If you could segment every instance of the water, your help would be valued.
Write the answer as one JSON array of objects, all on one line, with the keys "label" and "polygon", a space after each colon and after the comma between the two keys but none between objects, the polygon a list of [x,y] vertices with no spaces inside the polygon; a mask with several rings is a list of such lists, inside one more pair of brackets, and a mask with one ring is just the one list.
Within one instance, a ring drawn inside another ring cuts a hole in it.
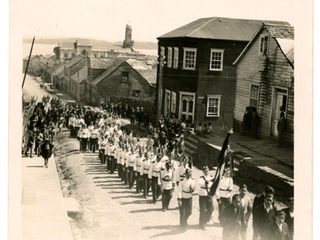
[{"label": "water", "polygon": [[[32,55],[42,55],[53,54],[53,49],[58,45],[44,44],[34,44]],[[23,44],[22,49],[22,58],[28,57],[30,52],[31,44],[32,43],[21,43]],[[138,53],[143,53],[149,55],[157,55],[157,49],[136,49],[135,50],[140,52]],[[94,45],[93,48],[94,50]]]}]

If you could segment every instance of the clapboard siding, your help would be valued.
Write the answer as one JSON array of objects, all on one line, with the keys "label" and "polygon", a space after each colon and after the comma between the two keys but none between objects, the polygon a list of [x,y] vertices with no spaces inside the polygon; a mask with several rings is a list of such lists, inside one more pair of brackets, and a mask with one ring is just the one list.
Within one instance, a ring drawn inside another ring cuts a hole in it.
[{"label": "clapboard siding", "polygon": [[[250,88],[252,84],[259,85],[259,90],[258,113],[260,117],[259,128],[259,137],[269,137],[271,134],[271,119],[275,94],[274,91],[279,88],[287,90],[287,105],[286,114],[287,122],[286,141],[293,144],[294,132],[294,91],[293,74],[294,70],[280,49],[275,39],[270,38],[267,55],[263,55],[259,54],[259,34],[253,41],[251,45],[237,66],[237,76],[236,91],[235,112],[234,117],[237,124],[241,123],[245,109],[249,105],[250,99]],[[262,34],[269,34],[264,28]]]}]

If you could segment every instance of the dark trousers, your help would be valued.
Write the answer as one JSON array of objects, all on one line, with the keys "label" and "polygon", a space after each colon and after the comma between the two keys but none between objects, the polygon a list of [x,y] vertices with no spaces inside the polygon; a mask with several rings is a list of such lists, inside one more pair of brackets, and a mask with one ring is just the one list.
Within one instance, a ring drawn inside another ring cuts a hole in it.
[{"label": "dark trousers", "polygon": [[70,127],[70,137],[74,137],[74,128],[71,124]]},{"label": "dark trousers", "polygon": [[128,180],[129,188],[133,188],[134,183],[135,179],[134,174],[133,167],[128,167],[128,178],[129,178]]},{"label": "dark trousers", "polygon": [[148,176],[148,174],[143,174],[143,193],[144,197],[147,197],[149,193],[150,186]]},{"label": "dark trousers", "polygon": [[113,175],[115,167],[114,166],[114,157],[113,156],[109,156],[109,160],[110,168],[109,167],[110,173],[112,173]]},{"label": "dark trousers", "polygon": [[140,172],[135,171],[134,174],[135,172],[136,184],[136,192],[139,193],[142,191],[142,175],[141,177]]},{"label": "dark trousers", "polygon": [[87,146],[87,140],[89,139],[85,138],[80,138],[81,146],[81,151],[86,152]]},{"label": "dark trousers", "polygon": [[161,193],[159,192],[161,192],[158,185],[158,177],[156,177],[152,176],[152,190],[153,202],[156,202],[159,197]]},{"label": "dark trousers", "polygon": [[124,181],[125,181],[125,165],[121,165],[121,170],[122,168],[121,173],[121,180]]},{"label": "dark trousers", "polygon": [[106,155],[107,167],[108,171],[111,171],[111,166],[110,159],[110,155]]},{"label": "dark trousers", "polygon": [[32,158],[33,144],[29,144],[28,142],[27,147],[25,151],[25,156],[28,156],[28,151],[30,148],[30,158]]},{"label": "dark trousers", "polygon": [[97,139],[90,138],[90,150],[93,151],[94,154],[96,149],[97,143]]},{"label": "dark trousers", "polygon": [[182,204],[181,205],[179,208],[180,216],[180,226],[184,227],[187,226],[187,221],[189,217],[192,213],[192,197],[188,199],[186,199],[182,198],[181,200]]},{"label": "dark trousers", "polygon": [[220,205],[219,203],[219,217],[222,212],[224,208],[225,207],[230,204],[230,198],[231,197],[227,198],[220,197],[221,203]]},{"label": "dark trousers", "polygon": [[118,177],[121,178],[122,176],[122,167],[120,163],[117,164],[118,168],[117,166],[118,172]]},{"label": "dark trousers", "polygon": [[283,146],[284,140],[284,134],[285,136],[284,131],[278,131],[278,146]]},{"label": "dark trousers", "polygon": [[208,221],[209,223],[213,210],[214,210],[213,205],[212,197],[210,196],[199,196],[199,202],[200,212],[199,223],[200,227],[204,227],[205,226]]},{"label": "dark trousers", "polygon": [[163,189],[162,192],[162,209],[168,210],[169,208],[169,204],[172,197],[172,189],[166,190],[167,189]]},{"label": "dark trousers", "polygon": [[105,150],[106,149],[100,149],[100,156],[101,164],[104,164],[104,158],[105,154],[104,156]]}]

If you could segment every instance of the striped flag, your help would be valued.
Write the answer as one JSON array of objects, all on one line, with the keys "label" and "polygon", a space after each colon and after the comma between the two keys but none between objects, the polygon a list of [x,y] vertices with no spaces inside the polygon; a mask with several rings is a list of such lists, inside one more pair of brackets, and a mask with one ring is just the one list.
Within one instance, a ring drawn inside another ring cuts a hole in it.
[{"label": "striped flag", "polygon": [[[218,163],[217,168],[214,179],[213,180],[212,179],[213,183],[210,189],[210,194],[211,196],[215,195],[216,192],[218,188],[219,184],[224,172],[225,168],[230,165],[230,172],[233,173],[233,158],[231,158],[232,160],[230,161],[230,158],[228,153],[229,149],[228,148],[229,142],[229,138],[230,136],[233,132],[232,128],[228,133],[226,138],[223,143],[221,150],[218,157]],[[231,169],[232,167],[232,171]]]}]

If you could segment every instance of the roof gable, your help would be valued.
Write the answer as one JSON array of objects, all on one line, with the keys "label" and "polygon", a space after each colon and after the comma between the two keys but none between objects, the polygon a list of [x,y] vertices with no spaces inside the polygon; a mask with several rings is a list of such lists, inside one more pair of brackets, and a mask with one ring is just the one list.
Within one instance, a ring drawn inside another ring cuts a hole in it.
[{"label": "roof gable", "polygon": [[86,58],[86,56],[81,54],[78,55],[68,62],[63,65],[67,68],[69,68],[71,67],[82,60]]},{"label": "roof gable", "polygon": [[287,22],[275,21],[251,20],[243,19],[237,19],[225,18],[213,17],[211,18],[202,18],[181,27],[159,37],[157,39],[166,38],[171,38],[184,37],[197,38],[227,40],[245,41],[249,41],[260,26],[263,22],[272,24],[291,25]]},{"label": "roof gable", "polygon": [[235,65],[238,64],[254,42],[258,40],[258,37],[264,29],[275,39],[279,47],[283,53],[284,55],[288,60],[291,66],[294,67],[294,27],[287,25],[265,24],[263,23],[258,30],[254,35],[250,41],[246,46],[238,57],[233,64]]}]

